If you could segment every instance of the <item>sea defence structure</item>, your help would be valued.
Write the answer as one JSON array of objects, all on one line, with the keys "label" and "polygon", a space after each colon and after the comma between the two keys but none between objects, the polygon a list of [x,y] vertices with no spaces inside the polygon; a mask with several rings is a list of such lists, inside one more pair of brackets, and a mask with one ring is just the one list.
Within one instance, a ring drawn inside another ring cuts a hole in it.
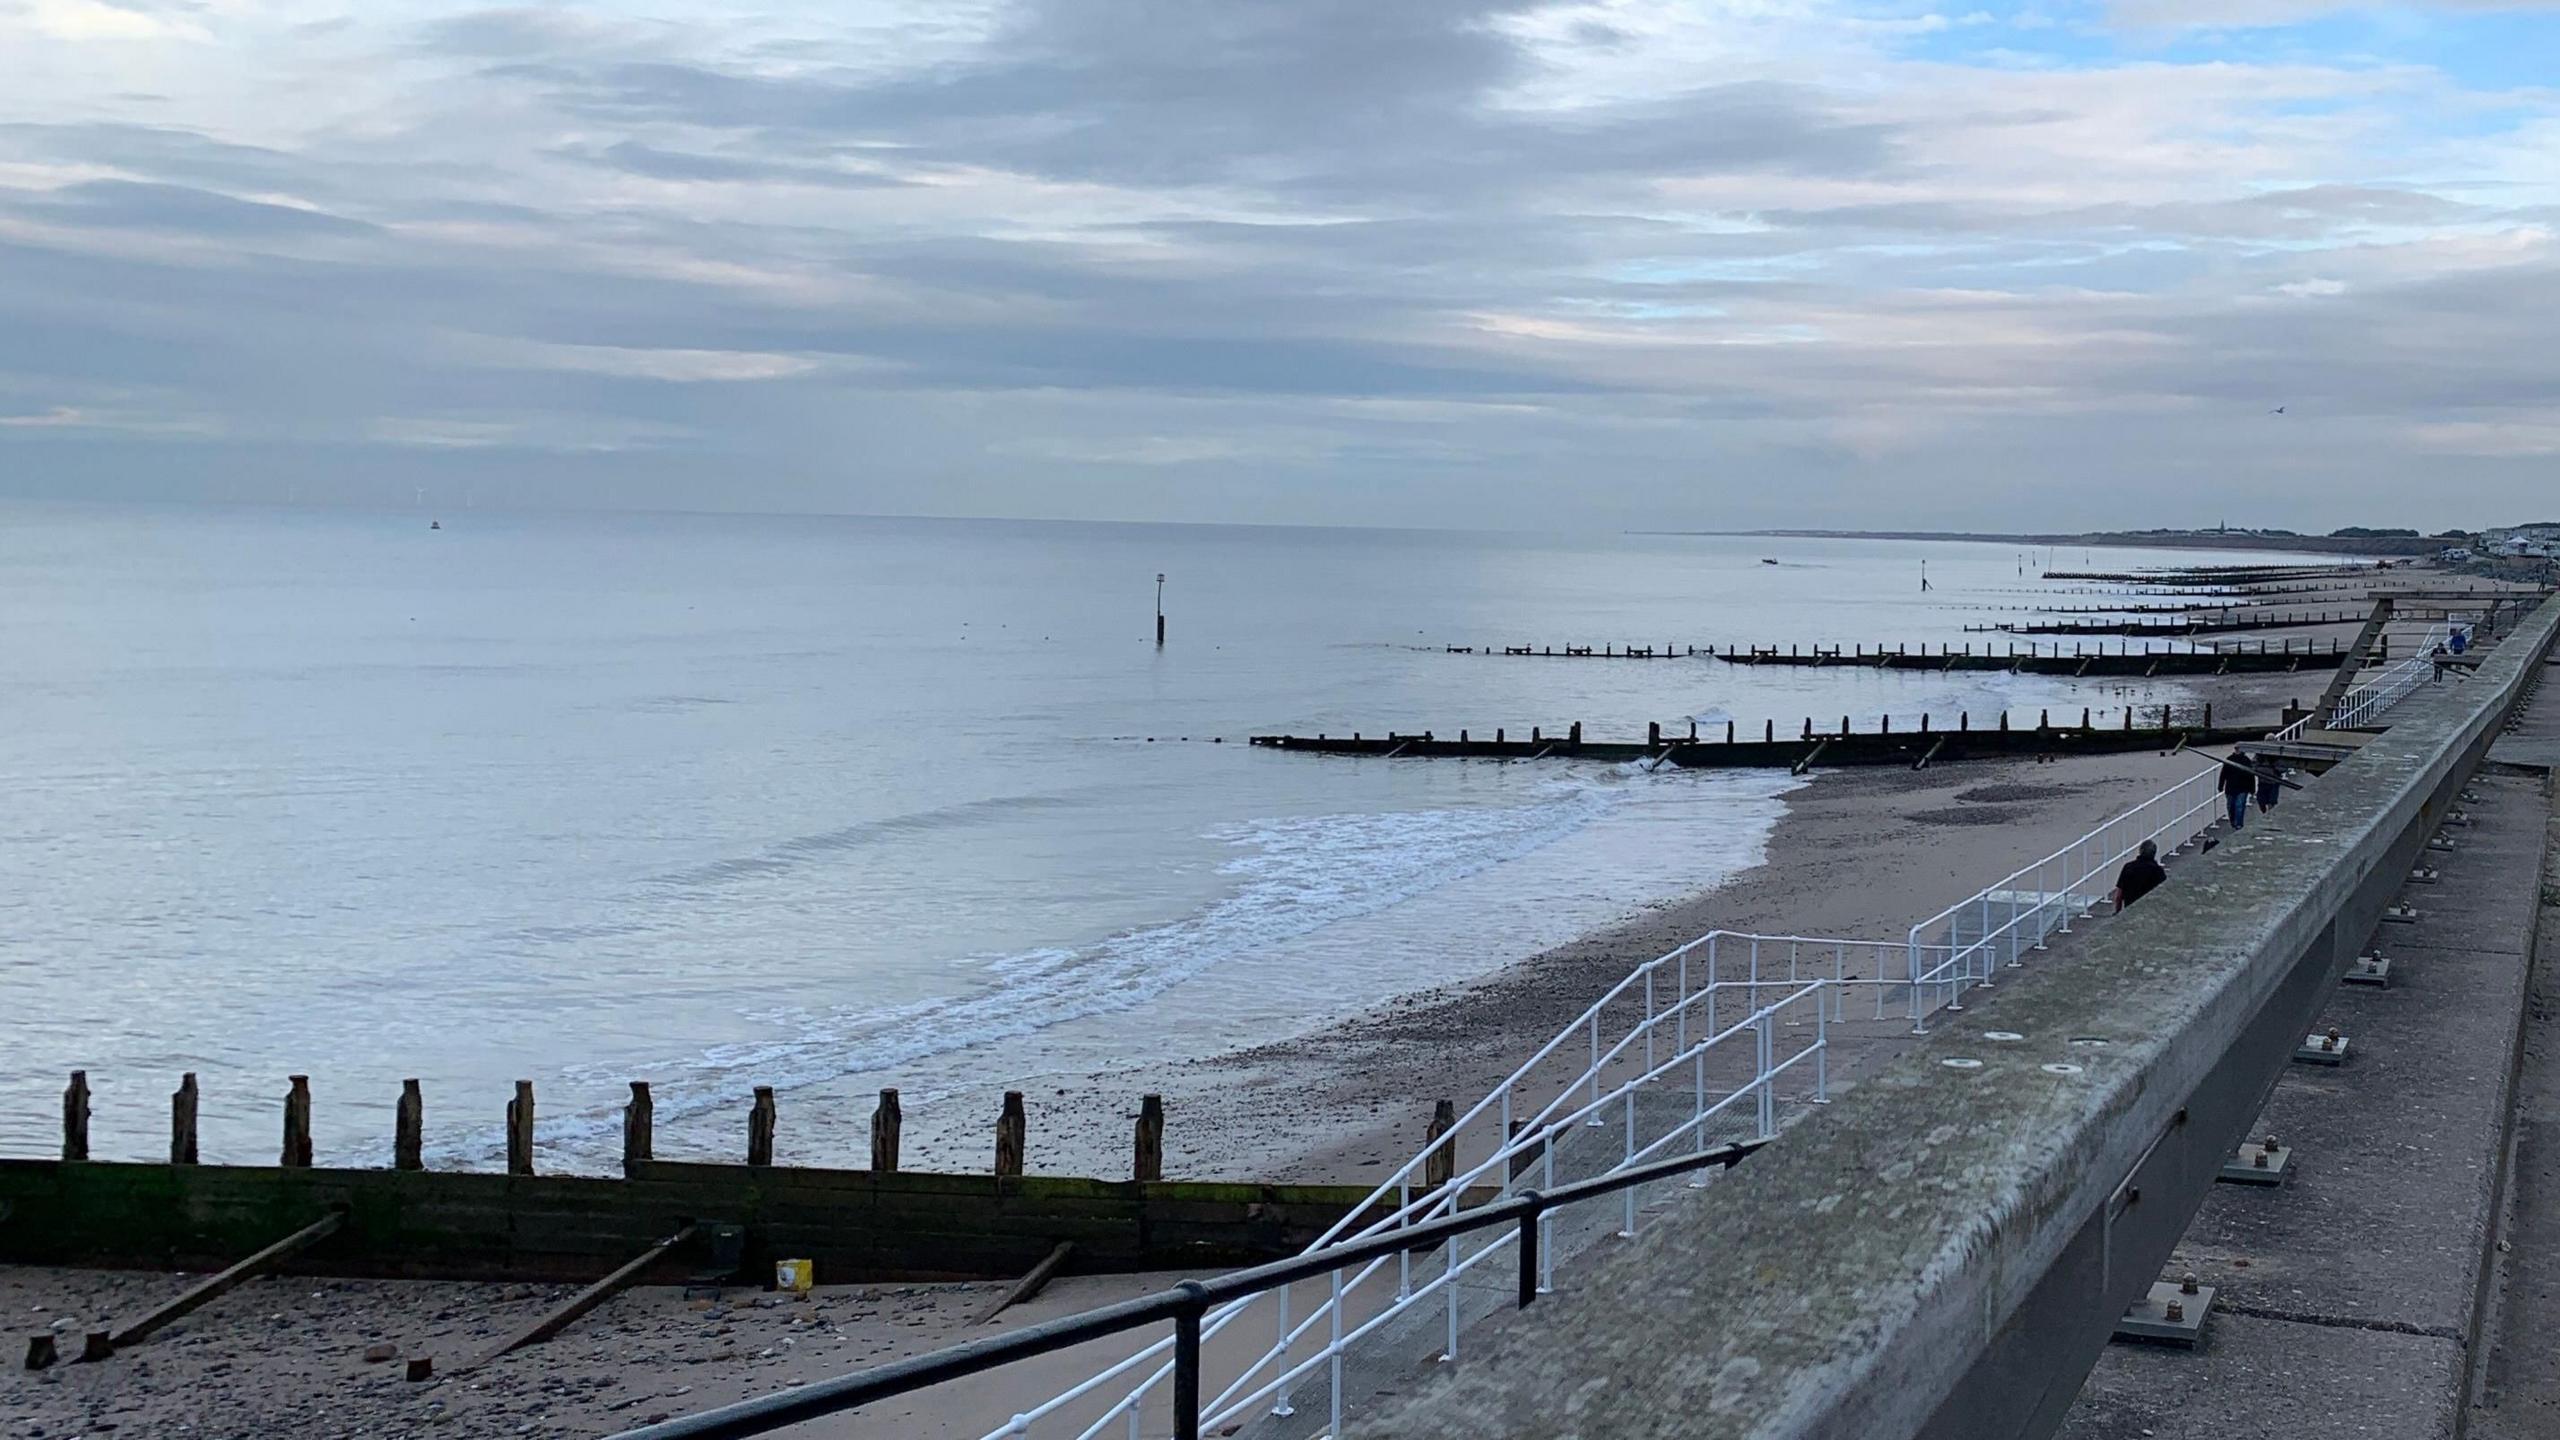
[{"label": "sea defence structure", "polygon": [[1297,753],[1403,759],[1591,760],[1684,768],[1782,768],[1801,773],[1818,765],[1851,766],[1902,765],[1915,769],[1972,759],[2165,750],[2256,741],[2270,734],[2271,726],[2216,727],[2209,706],[2183,723],[2170,708],[2119,711],[2101,724],[2088,708],[2056,725],[2050,710],[2039,712],[2033,725],[2012,726],[2005,714],[1977,727],[1969,714],[1959,714],[1952,726],[1928,714],[1906,718],[1900,729],[1887,714],[1870,730],[1855,729],[1848,716],[1818,725],[1808,716],[1795,731],[1782,731],[1769,720],[1754,734],[1730,722],[1702,737],[1694,723],[1685,738],[1652,724],[1643,743],[1585,739],[1579,721],[1554,734],[1533,726],[1522,739],[1504,729],[1482,738],[1462,729],[1453,739],[1433,732],[1303,736],[1251,736],[1253,746]]},{"label": "sea defence structure", "polygon": [[[533,1093],[524,1081],[508,1105],[505,1173],[428,1168],[422,1159],[423,1103],[413,1080],[396,1106],[389,1168],[313,1164],[312,1091],[302,1076],[292,1079],[281,1102],[281,1163],[260,1165],[204,1163],[197,1142],[198,1086],[190,1073],[172,1096],[170,1158],[164,1164],[91,1158],[89,1076],[75,1071],[65,1091],[60,1159],[0,1158],[0,1263],[217,1271],[263,1255],[260,1268],[348,1276],[527,1281],[593,1280],[640,1256],[647,1260],[621,1282],[704,1273],[750,1274],[776,1256],[810,1259],[827,1280],[1009,1278],[1028,1272],[1066,1242],[1073,1274],[1246,1264],[1291,1254],[1361,1205],[1366,1188],[1165,1179],[1165,1111],[1158,1096],[1140,1101],[1127,1180],[1025,1173],[1033,1129],[1021,1094],[1010,1091],[994,1121],[991,1171],[937,1174],[900,1168],[900,1099],[886,1090],[873,1116],[869,1165],[863,1169],[775,1163],[777,1107],[769,1087],[744,1108],[743,1162],[658,1157],[648,1085],[636,1081],[625,1113],[620,1176],[535,1174]],[[329,1230],[278,1254],[269,1250],[325,1221]]]},{"label": "sea defence structure", "polygon": [[2046,570],[2041,577],[2047,580],[2097,581],[2182,588],[2213,588],[2234,585],[2256,585],[2295,581],[2370,577],[2384,567],[2369,565],[2325,566],[2222,566],[2168,567],[2128,571]]},{"label": "sea defence structure", "polygon": [[1448,1374],[1426,1381],[1349,1435],[1384,1440],[1584,1435],[1626,1440],[2032,1437],[2054,1434],[2120,1322],[2164,1278],[2162,1268],[2322,1012],[2431,849],[2460,844],[2442,833],[2463,789],[2550,657],[2560,607],[2543,606],[2470,679],[2406,701],[2386,729],[2285,807],[2281,823],[2242,833],[2193,878],[2093,933],[2071,967],[2023,971],[1997,1001],[1995,1034],[1976,1024],[1948,1024],[1516,1322]]},{"label": "sea defence structure", "polygon": [[1985,642],[1981,646],[1942,644],[1937,648],[1879,644],[1763,646],[1575,645],[1444,646],[1445,654],[1547,659],[1654,660],[1712,659],[1733,664],[1864,668],[1936,672],[1975,671],[2072,676],[2133,677],[2284,673],[2338,668],[2349,654],[2344,641],[2296,638],[2275,642],[2236,642],[2222,648],[2203,649],[2121,641],[2112,649],[2101,643],[2074,642],[2068,649]]},{"label": "sea defence structure", "polygon": [[1967,626],[1972,633],[2001,632],[2025,635],[2168,637],[2257,630],[2271,630],[2360,623],[2366,616],[2362,610],[2317,610],[2270,613],[2190,614],[2180,619],[2151,621],[2115,619],[2079,621],[2021,622]]}]

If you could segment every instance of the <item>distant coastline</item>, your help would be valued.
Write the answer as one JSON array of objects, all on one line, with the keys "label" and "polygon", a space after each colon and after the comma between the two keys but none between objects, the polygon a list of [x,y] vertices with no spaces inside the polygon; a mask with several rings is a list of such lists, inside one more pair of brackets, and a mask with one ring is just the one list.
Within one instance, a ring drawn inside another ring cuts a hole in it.
[{"label": "distant coastline", "polygon": [[1633,533],[1658,535],[1893,540],[1993,543],[2064,547],[2077,545],[2164,549],[2224,549],[2391,556],[2431,554],[2453,541],[2441,538],[2289,535],[2209,531],[2106,532],[2015,534],[2002,533],[1807,529],[1764,529],[1739,531],[1642,531]]}]

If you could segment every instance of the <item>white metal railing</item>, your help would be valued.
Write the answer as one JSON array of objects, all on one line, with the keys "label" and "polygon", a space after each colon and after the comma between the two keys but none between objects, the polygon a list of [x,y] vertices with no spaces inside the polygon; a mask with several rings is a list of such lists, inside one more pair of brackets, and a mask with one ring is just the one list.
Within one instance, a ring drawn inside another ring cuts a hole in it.
[{"label": "white metal railing", "polygon": [[[2049,935],[2069,932],[2073,920],[2088,913],[2113,889],[2106,879],[2147,841],[2173,851],[2210,829],[2219,810],[2221,766],[2217,764],[2116,815],[2066,845],[1917,924],[1909,930],[1909,1016],[1915,1031],[1924,1028],[1927,1014],[1941,1006],[1960,1009],[1964,989],[1991,985],[1996,968],[2018,968],[2025,953],[2046,949]],[[2307,714],[2268,734],[2266,741],[2283,742],[2299,738],[2313,718]]]},{"label": "white metal railing", "polygon": [[2434,625],[2418,642],[2416,652],[2374,679],[2342,695],[2325,723],[2332,728],[2350,728],[2368,723],[2431,678],[2435,669],[2433,653],[2436,646],[2450,637],[2451,620]]},{"label": "white metal railing", "polygon": [[[1907,987],[1907,946],[1898,942],[1755,935],[1717,931],[1689,942],[1636,969],[1495,1087],[1309,1247],[1308,1253],[1432,1220],[1524,1184],[1555,1185],[1560,1165],[1595,1176],[1776,1131],[1780,1100],[1826,1101],[1831,1027],[1846,1020],[1851,991],[1873,991],[1871,1016],[1882,1019]],[[1461,1280],[1517,1236],[1486,1234],[1472,1251],[1453,1239],[1437,1255],[1373,1260],[1336,1270],[1326,1293],[1300,1307],[1285,1287],[1214,1310],[1202,1321],[1203,1344],[1229,1337],[1213,1357],[1225,1384],[1201,1399],[1204,1431],[1235,1425],[1257,1413],[1293,1414],[1295,1393],[1321,1376],[1336,1430],[1344,1409],[1342,1372],[1355,1347],[1426,1303],[1445,1311],[1444,1358],[1454,1358],[1464,1321]],[[1134,1385],[1073,1434],[1091,1440],[1117,1430],[1137,1440],[1150,1414],[1163,1411],[1174,1371],[1170,1337],[1116,1363],[990,1432],[988,1440],[1032,1434],[1032,1427],[1133,1380]],[[1557,1248],[1552,1214],[1540,1220],[1542,1283],[1551,1282]],[[1634,1234],[1638,1199],[1627,1190],[1618,1234]]]},{"label": "white metal railing", "polygon": [[[1969,986],[1991,986],[1996,968],[2021,966],[2025,953],[2046,949],[2049,935],[2069,932],[2073,920],[2087,914],[2110,892],[2107,877],[2147,840],[2171,851],[2209,830],[2220,807],[2219,764],[2111,817],[2073,841],[1911,927],[1908,936],[1909,1009],[1914,1031],[1924,1028],[1927,1013],[1940,1005],[1961,1009],[1961,995]],[[2302,721],[2289,728],[2298,735]]]}]

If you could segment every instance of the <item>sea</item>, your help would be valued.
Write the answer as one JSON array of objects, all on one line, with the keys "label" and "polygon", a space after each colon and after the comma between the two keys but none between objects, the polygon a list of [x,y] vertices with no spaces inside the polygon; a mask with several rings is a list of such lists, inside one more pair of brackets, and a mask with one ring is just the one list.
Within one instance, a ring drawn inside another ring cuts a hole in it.
[{"label": "sea", "polygon": [[1256,733],[1559,731],[1580,720],[1590,738],[1832,724],[2158,703],[2172,691],[2048,678],[1500,656],[1501,646],[1983,643],[1964,630],[2089,587],[2037,578],[2047,565],[2109,570],[2247,555],[1886,541],[622,513],[380,512],[240,506],[0,504],[0,1156],[56,1154],[67,1073],[87,1072],[100,1158],[160,1158],[177,1077],[199,1075],[205,1160],[271,1164],[287,1076],[309,1076],[322,1162],[382,1164],[401,1080],[422,1080],[436,1163],[493,1164],[512,1082],[534,1081],[547,1168],[608,1169],[629,1079],[652,1082],[665,1154],[728,1154],[753,1087],[831,1095],[896,1084],[914,1109],[1008,1073],[1078,1073],[1211,1054],[1308,1031],[1412,991],[1467,979],[1754,866],[1798,781],[1778,773],[1648,772],[1636,765],[1335,759],[1252,748]]}]

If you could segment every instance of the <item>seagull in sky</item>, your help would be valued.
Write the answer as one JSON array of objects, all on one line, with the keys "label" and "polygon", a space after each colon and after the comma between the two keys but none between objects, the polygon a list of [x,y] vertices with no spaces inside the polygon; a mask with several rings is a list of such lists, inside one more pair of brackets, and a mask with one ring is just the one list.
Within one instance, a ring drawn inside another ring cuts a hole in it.
[{"label": "seagull in sky", "polygon": [[2281,415],[2286,413],[2286,407],[2282,406],[2277,406],[2269,414]]}]

